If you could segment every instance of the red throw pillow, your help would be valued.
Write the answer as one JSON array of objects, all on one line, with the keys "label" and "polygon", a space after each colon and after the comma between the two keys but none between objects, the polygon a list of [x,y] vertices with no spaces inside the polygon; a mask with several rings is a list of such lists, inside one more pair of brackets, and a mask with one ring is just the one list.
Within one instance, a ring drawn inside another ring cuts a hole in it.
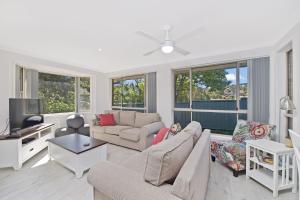
[{"label": "red throw pillow", "polygon": [[102,126],[114,126],[116,124],[115,121],[113,114],[100,114],[100,118],[99,125]]},{"label": "red throw pillow", "polygon": [[159,132],[157,133],[152,142],[153,145],[156,144],[160,143],[163,139],[165,135],[166,135],[169,130],[169,128],[161,128]]}]

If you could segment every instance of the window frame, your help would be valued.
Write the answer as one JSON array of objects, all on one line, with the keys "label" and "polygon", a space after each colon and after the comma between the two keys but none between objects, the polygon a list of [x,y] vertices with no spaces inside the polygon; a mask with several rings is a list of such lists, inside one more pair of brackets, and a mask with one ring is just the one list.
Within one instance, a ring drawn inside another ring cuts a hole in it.
[{"label": "window frame", "polygon": [[[194,66],[182,68],[177,69],[173,70],[173,94],[174,92],[173,99],[173,117],[175,114],[175,112],[190,112],[190,118],[192,122],[193,120],[193,112],[200,113],[213,113],[236,114],[236,117],[238,121],[239,119],[239,115],[242,114],[248,114],[248,109],[240,109],[240,99],[241,101],[240,94],[240,70],[241,66],[246,63],[247,66],[247,60],[243,60],[241,61],[215,64],[202,66]],[[228,66],[233,64],[237,65],[236,66],[236,100],[236,109],[234,110],[220,110],[202,109],[198,109],[192,108],[193,99],[192,97],[193,93],[192,82],[192,74],[193,70],[197,69],[203,71],[208,70],[219,69],[219,66]],[[177,108],[176,105],[176,97],[175,99],[176,91],[176,81],[175,77],[176,73],[184,72],[188,71],[189,73],[189,108]],[[248,79],[248,83],[249,85],[249,81]]]},{"label": "window frame", "polygon": [[[135,75],[121,77],[117,77],[111,78],[111,106],[112,110],[127,110],[138,111],[142,111],[145,113],[149,112],[148,111],[147,100],[148,93],[147,84],[147,78],[146,74],[139,74]],[[144,80],[144,107],[123,107],[123,81],[130,79],[134,79],[136,78],[143,78]],[[122,89],[121,94],[121,101],[120,106],[115,106],[113,101],[114,99],[114,80],[120,80]]]},{"label": "window frame", "polygon": [[[77,112],[84,113],[91,113],[92,111],[92,98],[93,100],[92,95],[92,77],[90,76],[76,76],[75,79],[75,83],[76,89],[75,93],[76,97],[76,112],[79,111]],[[90,96],[89,102],[90,106],[89,105],[89,110],[81,110],[81,109],[80,105],[81,101],[80,97],[81,95],[79,91],[80,91],[80,84],[81,78],[89,78],[90,90],[89,96]]]}]

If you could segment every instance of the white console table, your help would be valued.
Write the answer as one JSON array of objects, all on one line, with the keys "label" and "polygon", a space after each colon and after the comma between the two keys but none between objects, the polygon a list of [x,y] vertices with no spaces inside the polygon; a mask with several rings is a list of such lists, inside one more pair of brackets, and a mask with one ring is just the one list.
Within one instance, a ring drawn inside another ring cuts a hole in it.
[{"label": "white console table", "polygon": [[[294,150],[291,148],[287,148],[284,144],[264,139],[258,140],[252,140],[246,141],[246,175],[247,179],[251,178],[262,184],[268,188],[273,191],[273,196],[274,198],[278,196],[278,191],[287,189],[291,189],[294,194],[297,190],[297,175],[296,162],[294,154]],[[262,152],[272,155],[273,160],[273,164],[269,164],[261,161],[259,158]]]},{"label": "white console table", "polygon": [[[21,132],[20,134],[13,137],[8,135],[0,136],[0,168],[9,167],[13,167],[16,171],[22,167],[22,164],[48,146],[47,140],[53,138],[54,138],[53,125],[55,124],[43,124],[26,130]],[[30,142],[24,142],[30,138]]]}]

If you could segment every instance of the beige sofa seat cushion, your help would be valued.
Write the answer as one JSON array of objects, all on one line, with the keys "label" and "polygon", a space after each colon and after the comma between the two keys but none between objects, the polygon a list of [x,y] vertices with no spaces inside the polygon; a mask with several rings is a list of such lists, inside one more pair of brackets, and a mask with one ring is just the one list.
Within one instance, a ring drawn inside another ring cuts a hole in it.
[{"label": "beige sofa seat cushion", "polygon": [[149,124],[160,121],[160,115],[159,117],[158,113],[141,113],[137,112],[136,115],[135,121],[135,125],[133,126],[138,127],[142,127]]},{"label": "beige sofa seat cushion", "polygon": [[113,114],[116,124],[120,124],[120,111],[116,110],[108,110],[104,111],[105,113],[106,114]]},{"label": "beige sofa seat cushion", "polygon": [[95,125],[96,126],[91,126],[91,131],[99,133],[105,133],[105,128],[103,126]]},{"label": "beige sofa seat cushion", "polygon": [[191,134],[193,138],[194,145],[196,144],[202,133],[202,127],[200,123],[195,121],[193,121],[187,125],[182,131],[185,133]]},{"label": "beige sofa seat cushion", "polygon": [[131,129],[122,130],[119,134],[120,138],[132,141],[137,142],[140,140],[141,128],[129,128]]},{"label": "beige sofa seat cushion", "polygon": [[187,159],[193,148],[193,137],[189,134],[179,134],[171,138],[149,148],[147,158],[144,175],[144,179],[154,185],[158,186],[171,179],[175,177],[178,173],[185,161]]},{"label": "beige sofa seat cushion", "polygon": [[104,127],[105,131],[106,134],[117,135],[119,135],[121,131],[125,131],[124,130],[132,128],[131,126],[125,126],[117,125],[115,126],[106,126]]},{"label": "beige sofa seat cushion", "polygon": [[135,121],[135,117],[136,113],[135,111],[120,111],[120,125],[133,126],[134,126]]}]

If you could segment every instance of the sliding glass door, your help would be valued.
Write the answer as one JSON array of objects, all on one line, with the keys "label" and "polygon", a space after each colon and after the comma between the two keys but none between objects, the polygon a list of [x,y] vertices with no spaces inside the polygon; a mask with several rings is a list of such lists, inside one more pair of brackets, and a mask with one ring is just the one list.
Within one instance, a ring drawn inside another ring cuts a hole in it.
[{"label": "sliding glass door", "polygon": [[202,124],[203,128],[207,128],[212,129],[213,132],[225,134],[231,134],[235,126],[238,119],[247,119],[247,107],[248,91],[247,87],[248,81],[248,72],[246,62],[235,62],[226,64],[207,66],[175,71],[175,93],[174,122],[180,122],[182,126],[186,126],[191,121],[198,121]]}]

